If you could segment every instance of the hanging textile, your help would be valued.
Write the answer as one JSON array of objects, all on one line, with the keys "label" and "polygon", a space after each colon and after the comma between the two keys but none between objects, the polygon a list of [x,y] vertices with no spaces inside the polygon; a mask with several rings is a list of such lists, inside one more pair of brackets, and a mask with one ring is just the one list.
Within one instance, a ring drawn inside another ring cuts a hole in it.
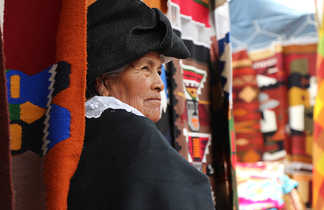
[{"label": "hanging textile", "polygon": [[209,106],[210,102],[208,97],[209,89],[209,80],[208,63],[210,59],[209,49],[210,45],[211,30],[208,19],[209,11],[208,2],[204,4],[204,2],[175,0],[169,2],[168,14],[172,23],[174,28],[178,31],[192,54],[191,58],[185,60],[177,61],[167,67],[174,68],[174,78],[176,86],[174,93],[176,99],[175,110],[177,117],[175,124],[178,131],[175,141],[176,146],[184,157],[202,172],[206,173],[208,168],[211,168],[211,155],[210,151],[211,137],[209,113],[210,113]]},{"label": "hanging textile", "polygon": [[316,91],[315,67],[316,63],[316,44],[288,45],[283,48],[284,54],[284,69],[287,74],[287,86],[288,90],[287,94],[288,106],[288,125],[289,127],[288,138],[285,145],[287,154],[287,158],[289,162],[286,166],[286,172],[295,180],[299,183],[298,188],[302,201],[309,207],[311,206],[312,190],[312,172],[313,166],[312,161],[313,129],[313,110],[315,101]]},{"label": "hanging textile", "polygon": [[[251,67],[256,73],[258,108],[254,110],[260,114],[259,126],[242,127],[241,123],[249,123],[249,118],[242,119],[241,113],[234,109],[235,126],[239,137],[245,131],[262,132],[262,141],[257,142],[257,138],[251,140],[254,144],[249,151],[247,142],[238,137],[236,142],[238,146],[238,157],[241,162],[287,160],[285,171],[293,178],[299,182],[298,190],[305,205],[311,207],[311,201],[312,147],[312,122],[314,99],[316,92],[315,66],[316,60],[316,50],[317,34],[313,8],[308,4],[302,9],[296,4],[291,4],[287,1],[266,0],[262,2],[258,0],[246,2],[232,0],[230,4],[232,41],[233,45],[233,58],[237,58],[246,50],[248,58],[238,60],[238,65],[247,65],[243,63],[251,60]],[[234,107],[240,108],[242,101],[242,97],[254,96],[251,90],[246,93],[242,91],[234,95]],[[234,67],[234,81],[241,81],[240,75],[235,73],[238,69]],[[241,90],[248,90],[249,84],[242,85]]]},{"label": "hanging textile", "polygon": [[[312,110],[314,103],[316,82],[314,77],[316,58],[316,44],[306,44],[304,45],[291,45],[283,46],[277,45],[274,47],[263,50],[251,51],[247,54],[246,50],[239,50],[233,54],[233,84],[234,112],[236,135],[237,152],[239,161],[246,162],[254,162],[264,160],[274,160],[285,159],[290,161],[286,165],[286,172],[299,182],[298,188],[304,202],[310,205],[311,191],[311,181],[312,163],[311,159],[312,151]],[[244,114],[242,107],[249,111],[249,115]],[[253,125],[251,120],[258,119],[258,123]],[[257,139],[262,133],[261,141]],[[252,68],[248,74],[248,67]],[[253,101],[254,97],[258,97],[256,101]],[[258,87],[254,90],[256,82]]]},{"label": "hanging textile", "polygon": [[174,141],[174,146],[180,153],[184,157],[198,169],[209,176],[212,186],[216,203],[216,208],[223,209],[232,209],[236,207],[233,204],[235,200],[235,185],[233,181],[232,159],[230,135],[230,127],[229,117],[230,101],[229,92],[231,84],[231,56],[229,42],[229,25],[228,4],[224,1],[197,1],[169,0],[168,15],[172,23],[174,29],[177,30],[188,47],[192,55],[190,59],[174,62],[167,66],[168,70],[167,72],[171,78],[169,84],[170,91],[171,117],[172,115],[171,123],[175,125],[172,132]]},{"label": "hanging textile", "polygon": [[59,1],[53,2],[35,1],[31,2],[5,1],[4,22],[3,28],[4,52],[6,59],[6,69],[7,91],[10,120],[10,148],[12,155],[12,174],[15,196],[15,210],[32,209],[45,209],[45,200],[43,178],[41,172],[41,148],[43,135],[45,115],[49,92],[48,90],[51,65],[55,64],[55,42],[56,36],[57,20],[59,13]]},{"label": "hanging textile", "polygon": [[234,128],[235,126],[237,152],[238,160],[245,162],[256,162],[261,160],[264,146],[262,134],[260,128],[261,113],[259,111],[259,90],[257,82],[256,71],[252,67],[252,62],[246,50],[243,50],[233,53],[233,111],[235,122]]},{"label": "hanging textile", "polygon": [[[49,210],[62,209],[67,209],[67,199],[69,190],[70,180],[76,170],[83,146],[85,123],[85,111],[84,107],[86,82],[87,57],[86,52],[86,41],[87,25],[86,21],[87,13],[87,0],[76,1],[72,0],[66,0],[62,2],[58,26],[56,53],[56,61],[61,72],[56,74],[56,78],[61,80],[53,91],[52,108],[47,112],[60,113],[63,119],[58,120],[59,116],[50,116],[48,121],[54,123],[52,132],[56,131],[62,133],[62,136],[56,136],[51,139],[53,133],[50,131],[47,137],[47,152],[45,156],[45,163],[44,171],[47,190],[47,206]],[[71,81],[65,78],[68,76],[63,73],[70,74]],[[70,124],[64,124],[63,120],[68,122]],[[77,36],[74,31],[78,31]],[[73,95],[73,100],[70,99]],[[58,123],[61,123],[61,128]]]},{"label": "hanging textile", "polygon": [[260,51],[249,52],[253,68],[256,72],[258,86],[260,90],[259,99],[259,109],[262,115],[262,118],[260,122],[260,129],[262,133],[264,142],[264,146],[262,160],[277,160],[285,157],[286,153],[284,148],[284,144],[287,138],[285,132],[287,121],[287,95],[286,97],[287,92],[286,87],[284,84],[286,77],[283,67],[282,56],[282,46],[273,46],[275,47]]},{"label": "hanging textile", "polygon": [[4,45],[6,60],[7,91],[10,116],[10,123],[11,151],[13,155],[13,174],[16,205],[16,209],[66,209],[67,197],[70,179],[77,166],[82,147],[84,124],[84,103],[86,59],[86,1],[59,1],[47,2],[41,1],[25,2],[6,1],[4,24]]},{"label": "hanging textile", "polygon": [[315,67],[316,63],[316,44],[310,44],[306,45],[290,45],[284,47],[284,68],[288,76],[287,78],[288,98],[288,108],[289,120],[288,124],[290,129],[288,141],[286,143],[286,149],[291,163],[288,169],[293,173],[295,171],[304,171],[312,172],[312,155],[313,133],[313,110],[315,101],[316,91]]}]

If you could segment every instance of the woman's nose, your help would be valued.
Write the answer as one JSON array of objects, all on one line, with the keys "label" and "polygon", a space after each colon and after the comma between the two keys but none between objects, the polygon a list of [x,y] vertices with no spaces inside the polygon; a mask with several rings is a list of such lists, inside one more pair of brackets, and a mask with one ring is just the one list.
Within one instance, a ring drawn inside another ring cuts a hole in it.
[{"label": "woman's nose", "polygon": [[152,84],[152,89],[154,90],[158,90],[156,91],[161,92],[164,88],[164,84],[159,74],[157,72],[154,76],[154,80]]}]

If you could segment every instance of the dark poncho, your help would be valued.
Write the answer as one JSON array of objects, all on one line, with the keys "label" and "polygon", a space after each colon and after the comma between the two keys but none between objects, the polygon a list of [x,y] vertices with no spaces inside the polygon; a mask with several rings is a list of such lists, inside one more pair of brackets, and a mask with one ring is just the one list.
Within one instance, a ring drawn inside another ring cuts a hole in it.
[{"label": "dark poncho", "polygon": [[173,149],[151,120],[122,110],[107,109],[103,113],[100,118],[92,118],[86,120],[86,126],[85,143],[77,171],[72,178],[68,200],[68,209],[71,210],[214,210],[208,178],[192,166]]}]

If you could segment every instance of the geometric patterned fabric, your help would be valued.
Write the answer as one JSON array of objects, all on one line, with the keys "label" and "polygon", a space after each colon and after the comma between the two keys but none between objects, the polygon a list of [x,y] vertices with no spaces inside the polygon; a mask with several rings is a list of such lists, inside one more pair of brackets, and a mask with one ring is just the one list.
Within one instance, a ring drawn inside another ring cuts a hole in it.
[{"label": "geometric patterned fabric", "polygon": [[[53,99],[52,103],[56,105],[53,109],[54,114],[57,113],[62,117],[55,118],[56,121],[54,129],[60,132],[65,139],[62,141],[55,141],[61,139],[53,138],[50,132],[46,140],[50,140],[47,145],[50,150],[46,153],[44,164],[44,176],[47,192],[47,198],[46,202],[48,210],[67,209],[67,201],[70,183],[70,180],[77,168],[83,145],[85,124],[85,110],[84,108],[85,96],[87,60],[86,52],[87,12],[87,0],[78,1],[70,0],[65,0],[61,2],[59,22],[58,23],[58,31],[56,37],[57,42],[56,49],[56,61],[67,61],[62,65],[62,69],[68,69],[70,66],[69,77],[60,75],[62,80],[61,86],[55,86],[61,92],[53,92]],[[63,107],[70,112],[68,113],[64,110],[58,108]],[[69,125],[62,127],[62,123],[68,123]],[[69,128],[69,132],[65,132],[65,128]],[[62,85],[68,82],[68,86]],[[52,114],[52,108],[48,114]],[[69,80],[63,80],[69,78]]]},{"label": "geometric patterned fabric", "polygon": [[[35,186],[43,186],[43,177],[46,185],[46,202],[47,209],[66,209],[67,197],[70,179],[74,173],[82,150],[85,120],[84,119],[84,112],[86,69],[86,0],[78,1],[71,0],[63,1],[46,1],[20,2],[12,0],[5,1],[4,32],[4,53],[6,57],[6,82],[10,119],[10,149],[16,166],[13,177],[18,179],[15,192],[20,192],[22,187],[31,185],[24,185],[24,182],[32,182],[28,178],[22,176],[27,167],[18,167],[23,163],[28,162],[27,157],[30,151],[38,155],[30,167],[35,170],[32,174],[39,173],[43,169],[39,180],[33,179]],[[23,205],[16,205],[17,210],[21,209]],[[28,209],[28,200],[24,208]],[[39,206],[45,206],[42,202]],[[40,166],[41,161],[44,167]],[[28,194],[28,189],[24,189]],[[25,200],[20,198],[16,200]]]},{"label": "geometric patterned fabric", "polygon": [[[12,156],[12,175],[14,186],[14,206],[16,210],[39,209],[44,209],[45,203],[38,195],[44,194],[40,187],[27,187],[30,186],[43,186],[42,179],[36,179],[25,174],[37,174],[41,178],[41,158],[44,133],[47,108],[53,102],[47,97],[49,94],[49,83],[55,83],[54,78],[51,82],[48,77],[53,76],[51,68],[55,74],[56,54],[56,44],[57,24],[60,11],[60,1],[46,1],[36,0],[31,2],[12,0],[5,0],[3,30],[4,56],[6,57],[5,66],[6,84],[9,113],[10,148]],[[37,154],[35,158],[30,159],[28,158],[30,151]],[[55,115],[53,112],[48,114],[48,116]],[[61,141],[65,136],[60,136]],[[36,198],[39,202],[33,202]]]},{"label": "geometric patterned fabric", "polygon": [[169,6],[167,15],[170,19],[173,28],[178,31],[191,53],[191,57],[180,61],[174,61],[172,65],[168,65],[168,71],[173,72],[172,77],[173,89],[170,95],[173,98],[170,105],[172,106],[176,116],[174,120],[175,128],[174,126],[175,133],[173,141],[175,147],[183,157],[199,170],[208,175],[214,190],[215,184],[213,178],[213,158],[211,148],[212,139],[211,139],[209,99],[208,96],[210,86],[209,85],[210,74],[208,70],[208,62],[210,58],[209,50],[211,45],[210,38],[212,35],[208,19],[209,11],[208,5],[192,0],[187,1],[179,0],[169,0]]},{"label": "geometric patterned fabric", "polygon": [[[248,56],[246,60],[238,59],[237,66],[244,65],[249,62],[256,75],[257,89],[259,108],[260,120],[259,126],[242,127],[241,125],[244,116],[246,123],[251,115],[244,115],[234,109],[235,128],[238,135],[242,135],[242,132],[249,132],[254,134],[261,132],[263,141],[258,143],[257,138],[246,141],[239,137],[237,150],[239,161],[245,162],[282,160],[286,160],[285,171],[294,179],[299,182],[298,190],[303,202],[307,207],[311,207],[312,189],[312,172],[313,168],[312,159],[313,152],[312,148],[313,142],[313,108],[315,101],[317,80],[315,76],[317,35],[314,11],[311,6],[312,2],[299,9],[300,4],[294,4],[288,1],[264,0],[266,1],[253,0],[248,3],[237,0],[232,0],[230,5],[231,15],[232,42],[234,51],[233,57],[238,57],[244,50]],[[246,96],[253,97],[252,91],[248,88],[244,91],[243,87],[234,95],[234,108],[242,104],[242,97],[246,100],[243,102],[253,110],[253,102]],[[241,80],[235,73],[238,69],[234,68],[234,80]],[[247,142],[253,143],[255,148],[248,148]],[[239,120],[240,125],[236,124]]]},{"label": "geometric patterned fabric", "polygon": [[[54,2],[44,3],[41,10],[40,7],[41,1],[34,1],[31,5],[27,3],[21,3],[18,7],[14,1],[6,1],[4,24],[4,40],[6,60],[6,69],[7,89],[10,117],[11,150],[13,154],[20,154],[28,150],[35,152],[36,154],[43,155],[55,141],[64,140],[69,131],[57,132],[53,130],[54,124],[49,124],[54,120],[61,119],[70,112],[62,107],[51,105],[52,101],[52,97],[69,85],[69,81],[65,79],[69,77],[69,67],[63,64],[55,65],[56,61],[55,56],[57,24],[59,13],[59,2]],[[50,139],[45,140],[44,133],[48,133]],[[26,7],[30,7],[30,10],[22,12]],[[51,144],[43,144],[47,141],[51,141]],[[42,145],[44,148],[42,152]],[[49,110],[50,106],[52,111]]]},{"label": "geometric patterned fabric", "polygon": [[[68,87],[69,83],[70,65],[64,62],[60,62],[58,65],[54,65],[39,73],[30,76],[20,71],[14,70],[9,70],[6,72],[7,78],[8,98],[10,114],[11,149],[14,155],[20,153],[30,150],[40,155],[43,155],[57,143],[69,137],[70,135],[70,112],[63,107],[51,103],[51,99],[61,91]],[[47,140],[43,134],[47,132],[46,136]]]},{"label": "geometric patterned fabric", "polygon": [[240,162],[254,162],[264,160],[280,160],[285,159],[290,161],[286,165],[286,172],[299,182],[298,189],[305,204],[311,206],[311,185],[312,161],[313,123],[312,118],[316,92],[315,66],[316,62],[316,44],[292,45],[283,46],[276,44],[266,49],[252,51],[241,50],[233,53],[233,90],[234,124],[236,133],[237,157]]},{"label": "geometric patterned fabric", "polygon": [[285,130],[287,122],[287,98],[286,96],[287,92],[285,83],[286,75],[284,74],[282,49],[279,45],[264,51],[248,52],[252,61],[252,66],[256,73],[257,84],[260,91],[258,98],[259,102],[259,109],[262,116],[260,123],[260,129],[263,135],[264,147],[262,157],[263,160],[276,160],[284,157],[286,153],[284,149],[284,143],[286,139]]},{"label": "geometric patterned fabric", "polygon": [[187,159],[190,163],[209,177],[212,186],[214,198],[216,202],[216,208],[223,209],[232,209],[236,207],[233,204],[235,195],[232,168],[232,145],[230,139],[230,125],[228,116],[230,103],[229,94],[231,79],[231,56],[229,44],[229,30],[228,7],[226,1],[190,0],[168,0],[168,15],[173,27],[181,36],[191,53],[191,58],[185,59],[180,61],[175,61],[171,64],[167,65],[167,71],[169,75],[170,85],[169,102],[172,119],[171,122],[174,122],[172,141],[175,147],[183,157]]},{"label": "geometric patterned fabric", "polygon": [[260,91],[257,85],[257,79],[255,70],[252,67],[252,62],[248,55],[247,51],[242,50],[233,54],[233,101],[234,99],[233,108],[233,113],[235,121],[234,125],[235,129],[237,153],[238,160],[244,162],[255,162],[261,160],[264,145],[263,138],[260,128],[261,114],[259,111],[259,93]]},{"label": "geometric patterned fabric", "polygon": [[[288,123],[290,130],[286,145],[286,148],[291,164],[288,171],[291,173],[303,171],[306,172],[311,173],[312,169],[312,155],[313,133],[313,109],[315,101],[316,91],[316,85],[317,85],[315,77],[316,63],[316,50],[317,46],[315,44],[309,45],[292,45],[284,47],[284,68],[288,74],[287,82],[288,92],[288,110],[289,118]],[[298,168],[295,164],[299,164]]]}]

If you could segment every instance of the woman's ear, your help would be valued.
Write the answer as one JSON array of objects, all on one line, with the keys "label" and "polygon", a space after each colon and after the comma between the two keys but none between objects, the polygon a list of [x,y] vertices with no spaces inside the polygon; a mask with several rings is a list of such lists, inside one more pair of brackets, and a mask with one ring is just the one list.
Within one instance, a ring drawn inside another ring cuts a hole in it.
[{"label": "woman's ear", "polygon": [[108,89],[106,84],[105,83],[104,79],[102,77],[98,77],[96,80],[96,89],[99,95],[102,96],[109,96],[110,92],[109,94],[109,89]]}]

